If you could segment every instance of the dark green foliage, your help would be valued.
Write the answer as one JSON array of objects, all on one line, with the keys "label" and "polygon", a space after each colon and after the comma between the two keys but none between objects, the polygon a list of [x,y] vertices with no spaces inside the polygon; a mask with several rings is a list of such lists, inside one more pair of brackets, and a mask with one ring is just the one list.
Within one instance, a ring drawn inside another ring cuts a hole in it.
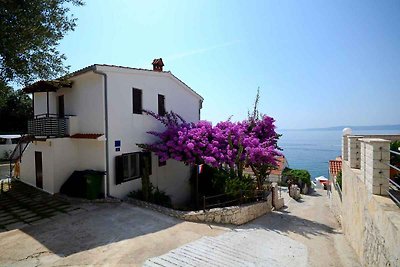
[{"label": "dark green foliage", "polygon": [[341,171],[337,174],[336,178],[336,182],[339,186],[341,190],[342,188],[342,173]]},{"label": "dark green foliage", "polygon": [[[167,207],[172,207],[171,200],[170,196],[169,196],[163,191],[159,190],[158,186],[155,188],[150,182],[149,189],[148,199],[147,201],[155,204]],[[145,201],[143,192],[140,188],[139,190],[133,191],[129,193],[129,197]]]},{"label": "dark green foliage", "polygon": [[15,91],[10,87],[6,85],[0,81],[0,133],[26,133],[27,129],[27,121],[33,117],[32,100],[25,94],[20,90]]},{"label": "dark green foliage", "polygon": [[310,173],[306,170],[302,170],[296,169],[285,168],[282,174],[282,175],[287,182],[291,181],[293,183],[298,184],[301,189],[305,183],[306,184],[309,186],[311,186],[311,177]]},{"label": "dark green foliage", "polygon": [[243,174],[242,177],[236,177],[231,175],[230,171],[210,167],[204,164],[203,171],[199,176],[199,196],[209,196],[221,194],[235,195],[242,191],[247,191],[254,190],[256,186],[256,181],[251,176]]},{"label": "dark green foliage", "polygon": [[237,177],[227,179],[225,183],[224,193],[233,196],[237,196],[240,191],[251,191],[255,190],[256,185],[254,179],[249,175],[243,175],[241,178]]},{"label": "dark green foliage", "polygon": [[26,84],[38,79],[50,79],[66,72],[67,68],[63,66],[65,55],[61,54],[56,48],[62,38],[70,31],[74,30],[76,23],[76,19],[72,16],[68,16],[70,4],[77,6],[83,5],[82,0],[0,0],[0,81],[7,83],[12,82],[22,84]]},{"label": "dark green foliage", "polygon": [[[390,155],[390,164],[395,165],[400,165],[400,155],[399,155],[392,153]],[[390,150],[397,152],[400,152],[399,150],[400,144],[400,140],[396,141],[391,142],[390,146]]]}]

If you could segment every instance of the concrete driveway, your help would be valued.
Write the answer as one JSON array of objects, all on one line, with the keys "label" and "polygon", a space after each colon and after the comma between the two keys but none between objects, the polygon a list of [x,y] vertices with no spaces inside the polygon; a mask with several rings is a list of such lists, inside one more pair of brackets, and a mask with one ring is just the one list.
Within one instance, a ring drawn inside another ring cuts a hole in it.
[{"label": "concrete driveway", "polygon": [[0,266],[70,266],[74,265],[139,266],[294,266],[359,266],[354,254],[344,238],[337,223],[328,209],[326,196],[321,192],[311,196],[305,196],[301,202],[290,201],[287,210],[267,214],[246,225],[239,227],[228,227],[186,222],[124,203],[92,204],[81,204],[74,214],[57,215],[46,222],[20,229],[0,233]]},{"label": "concrete driveway", "polygon": [[78,212],[72,215],[66,214],[56,216],[46,222],[16,230],[0,233],[0,266],[33,266],[42,265],[46,266],[69,265],[118,265],[141,266],[146,259],[164,254],[171,250],[202,237],[219,235],[229,229],[200,224],[185,222],[154,212],[123,203],[91,204],[80,205]]},{"label": "concrete driveway", "polygon": [[72,206],[67,202],[59,199],[49,194],[27,185],[21,182],[13,181],[10,188],[8,188],[8,183],[3,187],[4,191],[0,191],[0,231],[11,230],[38,223],[58,214],[74,213],[77,208]]}]

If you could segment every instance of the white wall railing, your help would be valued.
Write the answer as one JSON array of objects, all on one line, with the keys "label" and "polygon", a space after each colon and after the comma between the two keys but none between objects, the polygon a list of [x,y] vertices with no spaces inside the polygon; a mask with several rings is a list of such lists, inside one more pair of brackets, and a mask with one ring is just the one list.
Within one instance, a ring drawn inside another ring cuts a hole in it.
[{"label": "white wall railing", "polygon": [[351,168],[360,169],[363,180],[369,193],[379,195],[387,196],[391,197],[396,204],[400,205],[400,187],[398,182],[390,178],[390,168],[400,171],[399,167],[390,164],[390,154],[392,153],[400,155],[400,153],[395,151],[390,151],[390,145],[391,141],[400,140],[400,135],[344,135],[342,141],[342,154],[343,160],[348,161]]}]

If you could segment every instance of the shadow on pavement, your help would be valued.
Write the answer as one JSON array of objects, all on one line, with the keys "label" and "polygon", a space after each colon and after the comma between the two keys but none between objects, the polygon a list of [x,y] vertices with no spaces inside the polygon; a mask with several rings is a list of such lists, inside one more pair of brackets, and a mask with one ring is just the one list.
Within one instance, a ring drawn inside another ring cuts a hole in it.
[{"label": "shadow on pavement", "polygon": [[24,232],[42,244],[54,253],[60,256],[65,257],[73,254],[109,244],[160,231],[180,223],[179,220],[165,216],[161,218],[159,214],[138,208],[126,204],[116,203],[111,204],[92,205],[92,208],[82,207],[82,211],[72,216],[66,216],[59,218],[47,223],[20,229]]},{"label": "shadow on pavement", "polygon": [[277,211],[266,214],[266,215],[256,219],[245,227],[248,228],[261,228],[272,231],[286,234],[293,233],[301,235],[309,239],[313,236],[333,234],[337,233],[335,229],[325,224],[298,217],[294,215],[287,211],[283,210],[284,211]]}]

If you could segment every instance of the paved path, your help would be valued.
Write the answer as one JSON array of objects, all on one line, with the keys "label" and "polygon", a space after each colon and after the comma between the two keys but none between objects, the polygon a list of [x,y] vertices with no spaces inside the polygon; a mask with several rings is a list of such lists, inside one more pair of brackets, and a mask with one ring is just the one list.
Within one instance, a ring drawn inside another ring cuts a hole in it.
[{"label": "paved path", "polygon": [[351,249],[344,238],[336,221],[330,212],[325,191],[320,191],[311,196],[304,196],[300,203],[291,199],[286,210],[270,213],[244,226],[238,227],[215,226],[204,224],[185,222],[154,212],[123,203],[101,204],[81,204],[76,213],[57,215],[45,222],[23,228],[0,233],[0,266],[73,266],[77,265],[120,266],[137,266],[158,264],[162,266],[342,266],[359,266]]},{"label": "paved path", "polygon": [[222,266],[271,266],[269,267],[287,266],[300,267],[307,266],[307,248],[300,243],[271,231],[267,231],[258,229],[252,230],[242,230],[229,232],[215,237],[205,237],[174,250],[162,256],[147,260],[144,265],[145,267],[166,266]]},{"label": "paved path", "polygon": [[272,213],[255,220],[246,227],[253,228],[260,228],[273,231],[302,243],[308,248],[308,266],[360,266],[355,253],[348,243],[340,229],[340,226],[330,210],[329,205],[328,198],[325,190],[318,190],[309,195],[302,195],[301,201],[295,201],[284,194],[288,208],[281,211]]},{"label": "paved path", "polygon": [[298,202],[290,198],[284,193],[285,198],[288,208],[281,211],[270,213],[244,226],[235,228],[230,232],[214,237],[203,238],[171,251],[165,255],[147,260],[144,266],[270,266],[291,266],[295,267],[308,266],[359,266],[356,256],[341,232],[338,224],[329,209],[325,190],[319,190],[308,196],[304,196]]},{"label": "paved path", "polygon": [[8,183],[3,187],[7,187],[4,192],[0,191],[0,232],[24,227],[32,224],[36,224],[58,214],[65,214],[76,211],[77,207],[73,207],[65,201],[56,198],[49,194],[17,181],[13,181],[10,188],[8,188]]}]

